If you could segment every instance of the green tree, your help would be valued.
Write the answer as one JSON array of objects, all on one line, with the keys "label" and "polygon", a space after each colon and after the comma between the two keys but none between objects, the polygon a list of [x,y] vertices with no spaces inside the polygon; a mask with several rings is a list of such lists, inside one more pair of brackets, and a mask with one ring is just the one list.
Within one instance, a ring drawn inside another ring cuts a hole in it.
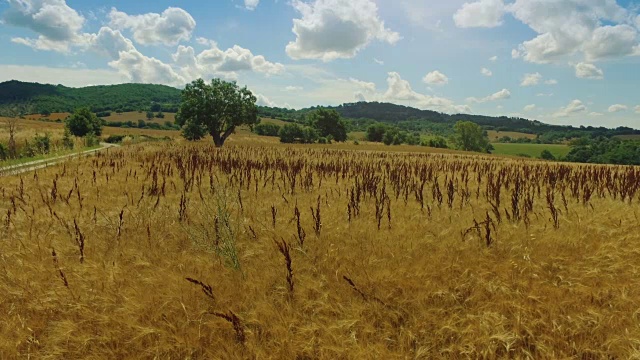
[{"label": "green tree", "polygon": [[458,121],[454,127],[454,134],[452,137],[452,142],[457,149],[466,151],[485,152],[489,152],[492,148],[487,137],[483,134],[483,130],[478,124],[468,121]]},{"label": "green tree", "polygon": [[367,129],[366,134],[366,138],[368,141],[375,142],[383,142],[384,137],[385,133],[387,130],[387,126],[383,124],[379,123],[378,124],[370,125]]},{"label": "green tree", "polygon": [[253,126],[259,122],[256,104],[257,98],[246,87],[241,88],[234,82],[228,82],[218,79],[213,79],[209,85],[202,78],[187,84],[182,93],[182,102],[178,111],[177,122],[180,126],[186,126],[192,129],[204,128],[212,136],[215,147],[221,147],[230,135],[235,132],[236,126],[247,125]]},{"label": "green tree", "polygon": [[[182,136],[189,141],[195,141],[200,140],[207,135],[207,128],[204,126],[195,122],[187,122],[182,128]],[[179,122],[176,117],[176,123],[180,124]]]},{"label": "green tree", "polygon": [[89,134],[93,134],[97,136],[100,136],[102,132],[102,121],[93,113],[87,107],[77,109],[74,114],[66,119],[65,126],[74,136],[83,137]]},{"label": "green tree", "polygon": [[146,114],[147,121],[148,120],[152,120],[155,116],[155,114],[153,112],[149,111]]},{"label": "green tree", "polygon": [[332,136],[335,141],[342,142],[347,141],[347,131],[345,122],[341,119],[339,114],[336,110],[322,109],[317,109],[310,117],[312,126],[318,131],[319,136],[324,137]]},{"label": "green tree", "polygon": [[285,124],[279,131],[279,135],[281,143],[289,143],[302,142],[305,136],[304,131],[299,125],[295,124]]},{"label": "green tree", "polygon": [[546,149],[541,152],[541,159],[553,161],[554,160],[556,160],[555,156],[547,149]]}]

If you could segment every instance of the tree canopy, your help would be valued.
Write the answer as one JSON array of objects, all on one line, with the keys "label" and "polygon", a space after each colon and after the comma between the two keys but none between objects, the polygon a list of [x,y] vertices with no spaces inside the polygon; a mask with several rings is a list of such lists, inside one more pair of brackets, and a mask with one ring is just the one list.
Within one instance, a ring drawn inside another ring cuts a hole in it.
[{"label": "tree canopy", "polygon": [[452,137],[452,142],[457,149],[466,151],[485,152],[489,152],[492,148],[490,143],[482,128],[477,124],[467,121],[458,121],[454,127],[454,134]]},{"label": "tree canopy", "polygon": [[335,141],[342,142],[347,140],[347,133],[346,126],[340,115],[336,110],[328,109],[318,109],[310,115],[311,123],[314,128],[318,131],[319,136],[324,137],[332,137]]},{"label": "tree canopy", "polygon": [[97,117],[89,108],[84,107],[78,109],[70,116],[65,120],[65,126],[74,136],[83,137],[90,134],[100,136],[102,132],[102,120]]},{"label": "tree canopy", "polygon": [[242,125],[253,125],[259,123],[258,112],[256,105],[257,98],[246,87],[241,88],[234,82],[229,82],[214,78],[209,85],[202,78],[187,84],[182,93],[182,101],[176,119],[178,125],[193,129],[200,127],[204,128],[208,134],[212,136],[215,146],[220,148],[230,135],[235,132],[236,127]]}]

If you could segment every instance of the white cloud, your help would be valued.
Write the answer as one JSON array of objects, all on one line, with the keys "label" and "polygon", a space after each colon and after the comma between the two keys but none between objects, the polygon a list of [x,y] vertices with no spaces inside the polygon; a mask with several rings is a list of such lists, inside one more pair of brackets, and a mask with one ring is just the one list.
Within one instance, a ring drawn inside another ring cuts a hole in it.
[{"label": "white cloud", "polygon": [[498,56],[492,56],[492,57],[488,59],[492,62],[496,62],[498,60]]},{"label": "white cloud", "polygon": [[593,64],[583,63],[579,63],[574,66],[576,75],[578,78],[589,79],[595,79],[600,80],[604,78],[604,72]]},{"label": "white cloud", "polygon": [[300,86],[287,86],[285,89],[286,91],[291,92],[298,92],[303,90],[304,88]]},{"label": "white cloud", "polygon": [[576,99],[577,100],[573,100],[570,104],[565,107],[559,109],[559,110],[551,116],[555,117],[568,117],[577,114],[585,112],[587,110],[585,105],[581,101]]},{"label": "white cloud", "polygon": [[376,64],[380,65],[384,65],[384,61],[380,60],[376,58],[373,59]]},{"label": "white cloud", "polygon": [[81,31],[85,23],[86,19],[76,11],[67,5],[65,0],[6,0],[9,4],[9,9],[5,11],[2,17],[2,23],[14,26],[27,28],[37,33],[38,37],[34,39],[30,38],[18,37],[13,38],[12,42],[29,46],[37,50],[45,50],[63,52],[68,52],[72,45],[79,46],[86,42]]},{"label": "white cloud", "polygon": [[[625,24],[629,18],[629,12],[612,0],[517,0],[507,7],[515,18],[527,25],[538,34],[535,38],[523,42],[513,53],[514,58],[521,57],[526,61],[537,63],[546,63],[566,60],[570,56],[577,53],[582,53],[588,61],[607,58],[617,58],[628,55],[632,55],[637,44],[637,30]],[[608,22],[615,25],[602,25]]]},{"label": "white cloud", "polygon": [[520,86],[526,87],[529,86],[533,86],[538,85],[541,80],[542,80],[542,75],[539,73],[528,73],[530,74],[525,74],[521,82]]},{"label": "white cloud", "polygon": [[[640,105],[636,106],[635,107],[634,109],[635,113],[640,114]],[[639,19],[640,21],[640,16]]]},{"label": "white cloud", "polygon": [[122,75],[115,71],[111,70],[80,69],[58,68],[43,66],[5,65],[0,65],[0,82],[4,81],[15,80],[30,82],[35,82],[53,84],[60,84],[72,87],[81,87],[95,85],[107,85],[124,83],[128,81],[127,77]]},{"label": "white cloud", "polygon": [[397,72],[389,72],[387,80],[388,88],[385,93],[379,96],[380,100],[394,102],[406,103],[412,106],[416,106],[422,109],[427,109],[441,112],[452,113],[470,112],[470,108],[466,105],[456,105],[452,100],[444,98],[421,94],[414,91],[408,81],[404,80]]},{"label": "white cloud", "polygon": [[536,109],[536,105],[534,104],[529,104],[531,105],[527,105],[522,109],[526,112],[529,112],[534,110]]},{"label": "white cloud", "polygon": [[511,94],[509,90],[507,89],[503,89],[493,94],[483,98],[477,98],[473,97],[467,98],[467,101],[473,103],[481,103],[495,101],[510,99],[511,98]]},{"label": "white cloud", "polygon": [[270,99],[267,97],[261,94],[255,94],[257,99],[256,104],[259,106],[274,107],[278,107],[275,102],[274,102]]},{"label": "white cloud", "polygon": [[172,45],[176,45],[182,41],[188,41],[197,23],[190,14],[181,8],[169,7],[162,14],[154,13],[149,13],[141,15],[129,15],[114,8],[113,7],[108,15],[110,20],[109,24],[113,28],[121,30],[127,29],[131,31],[134,39],[137,43],[145,45],[159,44]]},{"label": "white cloud", "polygon": [[506,10],[505,5],[503,0],[481,0],[475,2],[463,4],[461,8],[454,14],[453,18],[456,25],[461,28],[480,27],[490,28],[500,26]]},{"label": "white cloud", "polygon": [[588,114],[588,116],[593,117],[599,117],[604,115],[604,114],[597,112],[592,112]]},{"label": "white cloud", "polygon": [[538,97],[551,97],[555,94],[551,93],[539,93],[535,95]]},{"label": "white cloud", "polygon": [[252,11],[256,9],[260,1],[261,0],[244,0],[245,8]]},{"label": "white cloud", "polygon": [[614,113],[621,112],[628,110],[628,106],[620,104],[614,104],[608,108],[608,112],[610,113]]},{"label": "white cloud", "polygon": [[558,83],[558,81],[554,79],[548,79],[550,80],[546,80],[543,82],[547,85],[557,85]]},{"label": "white cloud", "polygon": [[394,44],[401,39],[399,34],[388,29],[378,15],[378,8],[372,0],[315,0],[309,4],[299,0],[293,0],[291,5],[301,14],[301,18],[292,20],[294,24],[292,29],[297,39],[286,46],[286,53],[293,59],[321,59],[325,61],[330,61],[340,58],[354,58],[358,52],[366,47],[375,40]]},{"label": "white cloud", "polygon": [[146,56],[134,49],[127,51],[120,51],[118,60],[109,61],[109,66],[117,70],[123,75],[128,77],[131,82],[140,83],[144,83],[165,84],[175,86],[183,86],[188,81],[183,76],[179,74],[169,65],[155,58]]},{"label": "white cloud", "polygon": [[423,82],[427,84],[436,85],[443,85],[448,84],[449,80],[447,76],[442,73],[438,71],[433,71],[429,73],[423,78]]},{"label": "white cloud", "polygon": [[485,76],[490,77],[493,75],[492,71],[486,68],[482,68],[481,70],[481,74]]}]

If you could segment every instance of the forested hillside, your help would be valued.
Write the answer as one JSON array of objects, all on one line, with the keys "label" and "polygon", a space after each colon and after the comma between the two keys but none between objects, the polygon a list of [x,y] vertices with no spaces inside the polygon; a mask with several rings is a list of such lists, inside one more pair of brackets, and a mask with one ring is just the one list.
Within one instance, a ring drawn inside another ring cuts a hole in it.
[{"label": "forested hillside", "polygon": [[103,86],[95,86],[80,88],[72,88],[59,85],[54,85],[13,81],[0,83],[0,107],[7,108],[18,106],[24,112],[30,113],[61,112],[72,112],[79,107],[89,106],[94,112],[107,111],[133,111],[149,109],[153,104],[160,104],[165,112],[175,111],[180,100],[180,90],[169,86],[145,84],[127,84]]}]

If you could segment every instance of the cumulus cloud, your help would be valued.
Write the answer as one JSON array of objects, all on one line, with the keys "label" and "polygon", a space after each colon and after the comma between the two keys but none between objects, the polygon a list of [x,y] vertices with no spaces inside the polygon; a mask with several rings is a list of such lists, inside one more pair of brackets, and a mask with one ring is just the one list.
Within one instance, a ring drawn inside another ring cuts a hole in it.
[{"label": "cumulus cloud", "polygon": [[121,30],[131,30],[135,42],[144,45],[158,44],[171,45],[176,45],[180,42],[189,40],[196,25],[196,22],[190,14],[181,8],[169,7],[162,14],[154,13],[150,13],[139,15],[129,15],[114,8],[113,7],[108,15],[110,20],[109,24],[113,28]]},{"label": "cumulus cloud", "polygon": [[492,56],[492,57],[488,59],[492,62],[496,62],[498,60],[498,56]]},{"label": "cumulus cloud", "polygon": [[82,45],[86,42],[81,31],[85,23],[85,18],[76,11],[67,5],[65,0],[6,0],[9,4],[9,9],[5,11],[2,17],[2,23],[18,27],[28,28],[38,34],[38,38],[31,38],[17,37],[12,39],[13,42],[29,46],[37,50],[48,50],[62,52],[67,52],[72,45]]},{"label": "cumulus cloud", "polygon": [[436,70],[429,73],[423,78],[423,82],[427,84],[436,85],[443,85],[448,84],[449,80],[447,76],[440,72]]},{"label": "cumulus cloud", "polygon": [[582,101],[575,99],[577,100],[573,100],[570,104],[565,107],[559,109],[557,112],[553,114],[553,117],[568,117],[577,114],[585,112],[587,110],[586,106],[582,103]]},{"label": "cumulus cloud", "polygon": [[621,112],[628,110],[628,108],[626,105],[618,104],[614,104],[608,108],[608,112],[610,113],[614,113]]},{"label": "cumulus cloud", "polygon": [[629,38],[637,36],[637,31],[625,25],[603,26],[603,22],[618,24],[626,21],[628,17],[628,11],[620,6],[615,1],[593,0],[517,0],[511,7],[511,11],[516,18],[527,25],[539,35],[533,39],[524,42],[519,46],[518,50],[526,61],[538,63],[546,63],[563,59],[568,56],[581,51],[589,61],[605,58],[626,56],[632,54],[632,50],[637,41]]},{"label": "cumulus cloud", "polygon": [[486,68],[482,68],[481,70],[481,74],[485,76],[490,77],[493,75],[492,71]]},{"label": "cumulus cloud", "polygon": [[558,81],[554,79],[548,79],[550,80],[546,80],[543,82],[547,85],[557,85],[558,83]]},{"label": "cumulus cloud", "polygon": [[538,85],[541,80],[542,80],[542,75],[539,73],[528,73],[530,74],[525,74],[521,82],[520,86],[526,87],[529,86],[533,86]]},{"label": "cumulus cloud", "polygon": [[576,77],[584,79],[591,79],[600,80],[604,78],[604,72],[593,64],[585,63],[579,63],[574,66],[576,75]]},{"label": "cumulus cloud", "polygon": [[504,100],[509,99],[511,98],[511,94],[509,90],[507,89],[503,89],[491,95],[487,96],[483,98],[477,98],[473,97],[467,98],[467,101],[473,103],[482,103],[494,101]]},{"label": "cumulus cloud", "polygon": [[536,109],[536,105],[534,104],[529,104],[531,105],[527,105],[522,109],[526,112],[529,112],[534,110]]},{"label": "cumulus cloud", "polygon": [[254,10],[256,9],[258,5],[260,0],[244,0],[245,8],[249,10]]},{"label": "cumulus cloud", "polygon": [[376,58],[373,59],[376,64],[380,65],[384,65],[384,61],[380,60]]},{"label": "cumulus cloud", "polygon": [[480,0],[480,1],[463,4],[461,8],[454,14],[453,18],[456,26],[463,28],[480,27],[490,28],[500,26],[502,23],[503,16],[506,10],[505,5],[503,0]]},{"label": "cumulus cloud", "polygon": [[292,30],[297,39],[286,46],[286,53],[293,59],[320,59],[324,61],[330,61],[340,58],[354,58],[358,52],[366,47],[374,40],[394,44],[401,39],[399,34],[385,27],[384,21],[379,18],[377,5],[372,0],[315,0],[311,3],[307,3],[300,0],[293,0],[292,5],[301,15],[301,19],[294,19]]},{"label": "cumulus cloud", "polygon": [[504,13],[510,13],[518,20],[532,29],[537,35],[532,39],[522,42],[512,53],[512,58],[521,58],[528,62],[541,63],[564,61],[569,57],[580,52],[587,61],[594,61],[640,54],[638,43],[638,26],[632,26],[634,15],[614,0],[519,0],[506,4],[501,0],[482,0],[464,4],[453,17],[458,27],[493,27],[502,24]]},{"label": "cumulus cloud", "polygon": [[394,102],[406,103],[413,106],[416,106],[422,109],[427,109],[441,112],[452,113],[470,112],[470,108],[466,105],[456,105],[452,100],[444,98],[422,94],[413,90],[409,82],[405,80],[396,72],[389,72],[387,80],[388,88],[386,92],[378,96],[380,100]]}]

